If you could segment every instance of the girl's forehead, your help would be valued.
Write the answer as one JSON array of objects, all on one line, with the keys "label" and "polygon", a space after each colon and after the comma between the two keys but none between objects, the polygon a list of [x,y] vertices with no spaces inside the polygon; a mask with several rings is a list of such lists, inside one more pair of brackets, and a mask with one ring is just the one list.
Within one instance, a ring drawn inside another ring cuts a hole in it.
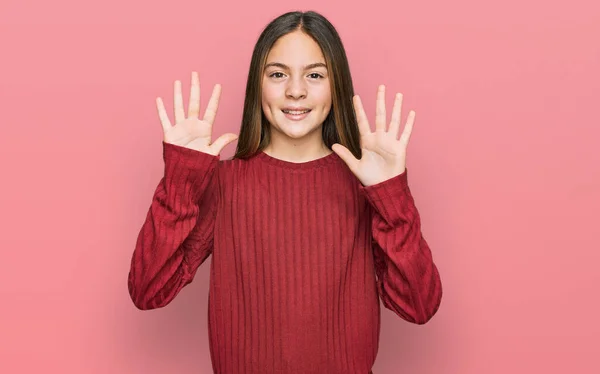
[{"label": "girl's forehead", "polygon": [[267,57],[267,62],[279,62],[287,65],[294,64],[304,65],[318,62],[324,62],[324,58],[319,45],[309,36],[302,32],[297,31],[292,33],[287,34],[279,38],[272,47]]}]

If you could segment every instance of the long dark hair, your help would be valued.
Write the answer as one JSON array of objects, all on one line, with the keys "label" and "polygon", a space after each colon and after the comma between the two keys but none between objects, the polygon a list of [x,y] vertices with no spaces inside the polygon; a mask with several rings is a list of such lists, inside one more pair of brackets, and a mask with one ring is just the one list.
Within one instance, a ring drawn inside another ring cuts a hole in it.
[{"label": "long dark hair", "polygon": [[361,159],[360,136],[352,102],[354,93],[352,80],[346,53],[339,35],[333,25],[322,15],[313,11],[300,12],[300,10],[283,14],[272,20],[263,30],[256,43],[252,56],[247,81],[241,128],[238,139],[237,147],[233,159],[238,158],[245,159],[264,149],[270,142],[270,126],[262,110],[261,100],[262,92],[262,82],[267,56],[274,43],[281,37],[298,29],[310,36],[319,45],[324,56],[330,78],[330,84],[332,99],[332,107],[322,126],[322,134],[325,145],[330,149],[333,144],[338,143],[349,149],[357,158]]}]

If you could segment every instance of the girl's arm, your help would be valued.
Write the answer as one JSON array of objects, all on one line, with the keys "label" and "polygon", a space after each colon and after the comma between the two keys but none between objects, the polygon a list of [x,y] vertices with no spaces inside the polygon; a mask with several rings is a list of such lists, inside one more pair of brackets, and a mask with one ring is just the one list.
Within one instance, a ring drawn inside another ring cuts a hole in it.
[{"label": "girl's arm", "polygon": [[136,307],[142,310],[160,308],[170,303],[184,286],[191,282],[198,268],[212,252],[214,225],[218,195],[218,177],[214,175],[220,158],[213,155],[169,143],[163,142],[163,156],[165,163],[164,175],[156,189],[148,213],[138,236],[128,277],[128,287],[131,298]]},{"label": "girl's arm", "polygon": [[399,316],[407,321],[418,324],[423,324],[430,320],[440,306],[442,294],[442,287],[439,272],[433,261],[431,251],[422,234],[420,218],[407,182],[407,170],[401,174],[375,185],[359,187],[366,195],[372,209],[372,229],[373,249],[378,290],[384,306],[393,311]]}]

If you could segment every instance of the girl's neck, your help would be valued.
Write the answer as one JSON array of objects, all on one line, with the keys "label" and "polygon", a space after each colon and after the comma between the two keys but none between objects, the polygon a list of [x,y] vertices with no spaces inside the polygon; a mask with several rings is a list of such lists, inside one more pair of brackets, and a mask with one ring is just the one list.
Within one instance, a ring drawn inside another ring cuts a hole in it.
[{"label": "girl's neck", "polygon": [[309,143],[301,145],[290,143],[284,143],[271,141],[269,145],[263,149],[263,152],[272,157],[280,160],[297,163],[303,162],[307,162],[319,159],[331,154],[332,152],[322,141],[319,143]]}]

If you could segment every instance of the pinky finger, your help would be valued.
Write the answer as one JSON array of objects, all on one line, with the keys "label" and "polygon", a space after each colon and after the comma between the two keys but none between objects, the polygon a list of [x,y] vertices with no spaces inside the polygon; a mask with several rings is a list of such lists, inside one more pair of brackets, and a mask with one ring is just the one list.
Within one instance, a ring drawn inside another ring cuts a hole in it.
[{"label": "pinky finger", "polygon": [[159,96],[156,100],[157,107],[160,120],[163,130],[165,134],[172,126],[169,119],[162,100]]}]

